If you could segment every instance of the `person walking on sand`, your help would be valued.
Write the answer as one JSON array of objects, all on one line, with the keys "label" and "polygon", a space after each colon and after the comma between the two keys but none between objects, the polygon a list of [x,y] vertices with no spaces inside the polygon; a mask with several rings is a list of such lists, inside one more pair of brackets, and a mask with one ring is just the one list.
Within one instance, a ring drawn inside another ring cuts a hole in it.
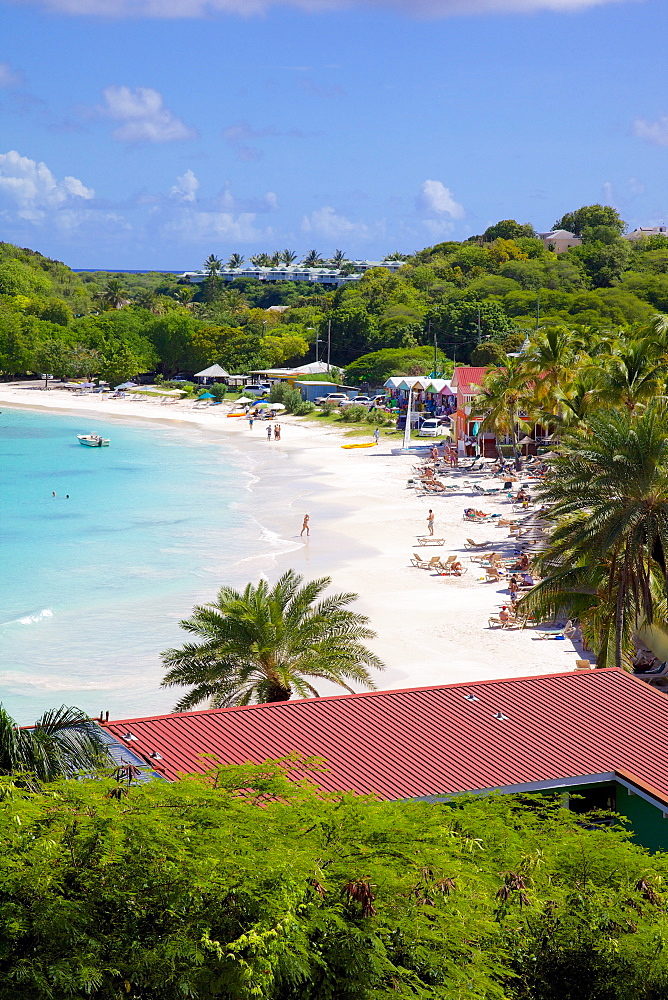
[{"label": "person walking on sand", "polygon": [[374,442],[376,446],[380,443],[379,442],[380,432],[378,426],[374,431],[373,438],[374,436]]},{"label": "person walking on sand", "polygon": [[309,519],[309,514],[305,514],[304,516],[302,528],[300,533],[300,537],[303,536],[305,530],[307,534],[307,538],[310,534]]},{"label": "person walking on sand", "polygon": [[272,429],[271,425],[268,425],[267,430],[267,440],[271,442],[272,436]]},{"label": "person walking on sand", "polygon": [[429,509],[427,520],[428,531],[430,536],[433,536],[434,532],[434,515],[433,510]]},{"label": "person walking on sand", "polygon": [[248,417],[249,429],[250,430],[252,431],[254,420],[254,418],[252,414]]},{"label": "person walking on sand", "polygon": [[280,424],[276,424],[274,427],[274,440],[281,440],[281,428]]}]

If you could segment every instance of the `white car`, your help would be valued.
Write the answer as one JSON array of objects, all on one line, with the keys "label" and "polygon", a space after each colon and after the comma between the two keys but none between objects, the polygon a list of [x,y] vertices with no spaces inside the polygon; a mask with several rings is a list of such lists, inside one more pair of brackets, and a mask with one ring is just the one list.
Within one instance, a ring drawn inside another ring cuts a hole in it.
[{"label": "white car", "polygon": [[449,427],[437,418],[427,418],[422,423],[418,432],[418,436],[427,437],[432,437],[447,436]]}]

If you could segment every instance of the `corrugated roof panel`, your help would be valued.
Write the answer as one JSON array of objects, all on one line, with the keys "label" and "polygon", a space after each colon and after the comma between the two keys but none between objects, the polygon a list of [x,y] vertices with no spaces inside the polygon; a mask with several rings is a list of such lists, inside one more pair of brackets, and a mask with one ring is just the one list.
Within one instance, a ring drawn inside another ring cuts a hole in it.
[{"label": "corrugated roof panel", "polygon": [[165,775],[173,779],[183,772],[203,772],[212,765],[203,755],[208,753],[225,763],[260,762],[295,752],[325,758],[330,771],[309,776],[324,789],[374,792],[387,799],[430,795],[558,778],[569,775],[627,770],[664,793],[668,793],[668,777],[662,764],[668,739],[668,698],[620,670],[595,671],[313,699],[231,709],[213,710],[107,723],[107,728],[120,742],[124,732],[133,733],[132,752],[146,755],[157,749]]}]

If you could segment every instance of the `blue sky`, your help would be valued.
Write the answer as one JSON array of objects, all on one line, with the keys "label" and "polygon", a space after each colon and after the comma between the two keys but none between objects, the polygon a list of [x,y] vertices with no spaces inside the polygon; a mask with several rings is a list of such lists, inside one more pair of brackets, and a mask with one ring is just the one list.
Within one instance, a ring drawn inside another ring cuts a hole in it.
[{"label": "blue sky", "polygon": [[667,223],[668,110],[665,0],[297,0],[279,4],[263,0],[0,0],[0,208],[1,238],[34,248],[76,267],[187,269],[199,266],[206,255],[314,248],[326,254],[340,247],[351,257],[375,257],[397,249],[408,252],[444,239],[462,239],[508,216],[546,231],[566,211],[598,200],[615,206],[631,226]]}]

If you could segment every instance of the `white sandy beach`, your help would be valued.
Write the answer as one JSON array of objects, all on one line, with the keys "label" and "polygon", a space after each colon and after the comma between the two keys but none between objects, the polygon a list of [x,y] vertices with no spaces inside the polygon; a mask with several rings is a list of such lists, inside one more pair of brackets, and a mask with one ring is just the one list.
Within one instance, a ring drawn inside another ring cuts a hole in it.
[{"label": "white sandy beach", "polygon": [[[388,667],[378,678],[378,687],[386,689],[574,670],[578,653],[570,641],[543,641],[534,630],[488,629],[488,617],[510,598],[504,584],[480,582],[485,572],[469,561],[464,539],[493,540],[497,549],[515,550],[506,529],[490,524],[473,524],[462,521],[463,508],[473,506],[510,517],[511,507],[503,494],[483,499],[466,486],[478,477],[458,471],[441,479],[459,486],[452,495],[420,496],[405,484],[417,459],[407,455],[391,456],[398,438],[382,438],[378,448],[345,450],[340,444],[352,442],[331,426],[288,416],[281,418],[282,441],[267,443],[265,422],[257,421],[251,433],[245,420],[226,417],[230,405],[194,410],[192,402],[164,405],[155,400],[107,399],[92,395],[76,396],[65,390],[44,391],[0,385],[0,405],[29,407],[101,417],[189,423],[227,440],[261,462],[270,448],[273,462],[279,454],[295,466],[295,490],[291,496],[288,477],[281,508],[268,511],[259,519],[292,543],[290,552],[272,560],[269,576],[291,565],[306,576],[330,574],[335,589],[359,593],[358,609],[368,615],[378,637],[372,645]],[[457,553],[468,570],[462,577],[443,577],[409,565],[414,550],[429,556]],[[425,535],[428,508],[435,511],[435,536],[445,538],[444,547],[417,548],[417,537]],[[302,516],[308,510],[312,518],[310,539],[298,539]],[[262,567],[249,567],[249,578],[256,576]],[[308,501],[304,497],[304,481],[308,483]]]}]

